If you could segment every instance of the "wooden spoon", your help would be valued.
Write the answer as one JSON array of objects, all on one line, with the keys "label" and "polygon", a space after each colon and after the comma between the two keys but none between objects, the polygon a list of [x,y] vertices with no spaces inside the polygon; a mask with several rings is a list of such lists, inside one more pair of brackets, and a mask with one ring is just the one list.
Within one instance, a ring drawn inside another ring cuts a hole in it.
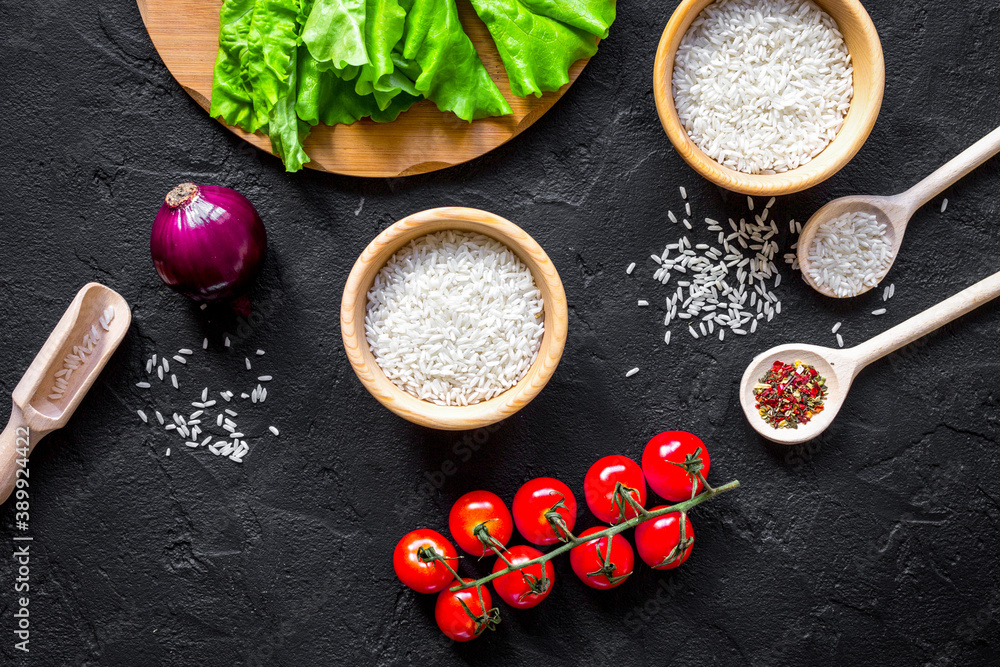
[{"label": "wooden spoon", "polygon": [[[126,334],[131,321],[131,313],[127,302],[113,290],[96,283],[89,283],[81,289],[14,390],[11,418],[0,437],[0,505],[9,497],[18,478],[27,478],[27,458],[40,440],[49,433],[66,425],[83,398]],[[83,360],[79,361],[82,350]]]},{"label": "wooden spoon", "polygon": [[[818,346],[793,344],[778,346],[758,356],[750,363],[743,376],[740,388],[740,401],[746,417],[755,430],[769,440],[788,445],[793,445],[815,438],[830,426],[839,411],[856,376],[867,365],[929,333],[1000,295],[1000,271],[940,303],[858,346],[847,349],[832,349]],[[790,364],[798,360],[814,367],[826,380],[828,394],[823,411],[816,415],[810,422],[795,429],[775,429],[762,419],[755,406],[753,387],[777,359]]]},{"label": "wooden spoon", "polygon": [[[826,286],[816,284],[809,275],[811,264],[808,252],[821,225],[846,213],[861,212],[873,214],[879,223],[887,225],[886,238],[892,247],[890,261],[876,279],[880,283],[890,269],[897,256],[908,224],[913,214],[922,206],[992,157],[1000,151],[1000,128],[997,128],[922,181],[904,193],[893,196],[856,195],[840,198],[830,202],[820,209],[808,220],[799,237],[797,252],[798,260],[804,280],[817,291],[827,296],[840,298]],[[854,297],[867,292],[874,287],[865,285]]]}]

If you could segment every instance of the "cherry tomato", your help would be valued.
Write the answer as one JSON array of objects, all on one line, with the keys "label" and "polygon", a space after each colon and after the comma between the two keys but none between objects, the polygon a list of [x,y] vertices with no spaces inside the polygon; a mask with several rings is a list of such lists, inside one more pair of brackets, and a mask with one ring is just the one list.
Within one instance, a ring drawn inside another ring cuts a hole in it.
[{"label": "cherry tomato", "polygon": [[[614,505],[614,492],[618,481],[625,486],[635,490],[629,493],[641,506],[645,506],[646,498],[646,486],[640,466],[626,456],[612,455],[599,459],[587,472],[584,482],[584,488],[586,501],[592,513],[601,521],[614,524],[620,521],[619,509]],[[625,501],[625,515],[628,520],[637,515],[635,509]]]},{"label": "cherry tomato", "polygon": [[[472,555],[481,557],[495,552],[496,547],[503,548],[510,539],[513,531],[513,519],[506,505],[497,495],[487,491],[474,491],[461,496],[452,507],[449,517],[449,528],[452,536],[461,548]],[[491,547],[485,546],[477,533],[491,542]]]},{"label": "cherry tomato", "polygon": [[[461,642],[468,641],[478,636],[487,629],[492,630],[499,619],[498,610],[493,608],[490,593],[484,585],[455,592],[445,589],[439,594],[435,608],[435,618],[438,626],[444,634],[453,640]],[[465,579],[462,583],[469,583],[472,579]]]},{"label": "cherry tomato", "polygon": [[[509,573],[494,580],[493,585],[499,597],[514,608],[525,609],[534,607],[547,597],[554,582],[554,568],[550,559],[543,564],[535,564],[518,571]],[[524,545],[518,545],[510,548],[504,555],[514,566],[542,556],[542,552],[532,547]],[[492,570],[495,573],[508,567],[499,557]]]},{"label": "cherry tomato", "polygon": [[[628,575],[632,574],[634,567],[634,555],[632,547],[624,537],[618,534],[611,538],[610,558],[607,558],[608,536],[593,540],[573,548],[570,552],[570,561],[572,569],[585,584],[595,589],[609,589],[620,585]],[[579,537],[584,538],[603,529],[599,527],[594,527],[584,531]]]},{"label": "cherry tomato", "polygon": [[[676,502],[687,500],[692,497],[693,477],[679,465],[699,457],[702,462],[701,475],[707,479],[710,468],[710,459],[708,451],[704,444],[698,437],[683,431],[667,431],[657,435],[650,440],[644,451],[642,459],[642,469],[649,484],[654,492],[665,499]],[[697,492],[701,491],[704,485],[697,480]]]},{"label": "cherry tomato", "polygon": [[[681,540],[679,513],[670,513],[637,525],[635,532],[636,547],[641,558],[646,564],[657,569],[673,569],[685,562],[690,555],[694,542],[694,531],[690,520],[685,514],[685,547],[677,548]],[[659,506],[650,511],[662,509],[667,506]]]},{"label": "cherry tomato", "polygon": [[561,504],[555,511],[565,524],[565,529],[571,532],[574,528],[577,511],[577,503],[574,495],[567,485],[556,479],[548,477],[540,477],[527,482],[517,491],[512,504],[513,516],[517,529],[526,540],[538,545],[548,545],[558,542],[559,538],[551,523],[547,520],[546,515],[555,505]]},{"label": "cherry tomato", "polygon": [[426,529],[419,529],[406,534],[396,546],[393,555],[393,567],[400,581],[412,589],[421,593],[435,593],[444,589],[453,581],[454,577],[445,565],[438,561],[425,561],[420,558],[421,552],[432,549],[440,556],[449,559],[457,559],[457,553],[453,545],[443,536],[434,530]]}]

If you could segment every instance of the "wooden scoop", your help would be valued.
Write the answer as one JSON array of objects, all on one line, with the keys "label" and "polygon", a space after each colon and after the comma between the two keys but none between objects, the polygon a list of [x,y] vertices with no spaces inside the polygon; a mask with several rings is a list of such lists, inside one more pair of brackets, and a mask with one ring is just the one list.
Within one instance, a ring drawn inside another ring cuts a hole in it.
[{"label": "wooden scoop", "polygon": [[27,478],[27,472],[18,472],[27,467],[27,458],[40,439],[66,424],[126,334],[131,322],[131,314],[128,304],[119,294],[100,284],[90,282],[81,289],[14,390],[12,412],[9,422],[0,437],[0,505],[10,496],[18,477]]},{"label": "wooden scoop", "polygon": [[[740,401],[746,417],[755,430],[766,438],[778,443],[793,445],[815,438],[830,426],[839,411],[856,376],[867,365],[929,333],[1000,295],[1000,273],[996,273],[950,298],[858,346],[847,349],[833,349],[817,346],[793,344],[776,347],[756,357],[749,365],[743,376],[740,388]],[[754,386],[777,359],[788,364],[798,360],[814,367],[826,380],[828,394],[823,411],[796,429],[775,429],[759,415],[753,393]]]},{"label": "wooden scoop", "polygon": [[[797,254],[803,278],[808,284],[822,294],[836,298],[841,298],[826,286],[816,284],[809,275],[811,264],[809,253],[817,232],[822,225],[846,213],[859,212],[875,215],[878,223],[887,225],[886,240],[891,244],[891,260],[876,278],[880,283],[892,266],[898,254],[908,224],[915,211],[995,155],[1000,151],[1000,128],[998,128],[904,193],[893,196],[856,195],[840,198],[830,202],[820,209],[811,217],[803,228],[799,238]],[[860,292],[848,296],[857,296],[869,291],[874,287],[865,285]]]}]

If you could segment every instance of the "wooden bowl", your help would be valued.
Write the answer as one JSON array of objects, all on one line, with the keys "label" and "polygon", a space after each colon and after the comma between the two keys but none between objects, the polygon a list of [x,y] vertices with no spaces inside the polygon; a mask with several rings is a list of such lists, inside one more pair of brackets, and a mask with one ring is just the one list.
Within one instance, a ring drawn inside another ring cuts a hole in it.
[{"label": "wooden bowl", "polygon": [[728,190],[750,195],[784,195],[804,190],[820,183],[833,175],[846,165],[860,149],[872,130],[882,103],[885,81],[884,57],[877,31],[865,9],[858,0],[815,0],[816,4],[835,19],[844,37],[854,67],[854,97],[843,127],[826,149],[808,163],[796,169],[773,175],[751,175],[730,169],[713,160],[693,142],[679,119],[672,96],[672,76],[676,52],[686,31],[702,10],[714,0],[683,0],[671,17],[660,39],[654,66],[654,96],[660,120],[670,140],[686,162],[705,178]]},{"label": "wooden bowl", "polygon": [[[416,424],[443,430],[464,430],[482,427],[499,421],[515,413],[531,401],[552,377],[564,350],[568,327],[567,303],[562,283],[555,266],[534,239],[512,222],[488,212],[471,208],[449,207],[428,210],[411,215],[393,224],[374,239],[356,261],[345,286],[341,307],[341,325],[343,342],[352,367],[366,389],[382,404],[396,414]],[[492,399],[468,406],[441,406],[419,399],[399,388],[387,378],[374,358],[366,339],[364,325],[367,307],[367,294],[376,276],[391,256],[415,238],[444,229],[453,229],[478,232],[502,242],[514,252],[530,270],[543,297],[544,315],[544,332],[537,357],[523,378],[513,387]]]}]

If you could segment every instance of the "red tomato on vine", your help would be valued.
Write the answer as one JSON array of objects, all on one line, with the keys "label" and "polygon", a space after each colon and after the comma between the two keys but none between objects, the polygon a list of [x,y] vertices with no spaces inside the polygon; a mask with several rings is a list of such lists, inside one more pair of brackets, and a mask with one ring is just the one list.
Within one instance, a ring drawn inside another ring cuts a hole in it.
[{"label": "red tomato on vine", "polygon": [[[514,521],[519,532],[528,541],[538,545],[549,545],[560,541],[560,536],[568,539],[575,525],[577,510],[577,503],[574,495],[567,485],[556,479],[548,477],[541,477],[526,482],[515,495],[512,506]],[[554,528],[553,523],[560,528]]]},{"label": "red tomato on vine", "polygon": [[[685,562],[690,555],[694,542],[694,531],[690,519],[684,514],[684,534],[682,543],[680,513],[670,513],[637,525],[635,531],[636,547],[640,557],[646,564],[656,569],[673,569]],[[659,506],[650,511],[662,510],[667,506]]]},{"label": "red tomato on vine", "polygon": [[645,507],[646,497],[646,486],[642,470],[634,461],[627,457],[619,455],[612,455],[601,458],[593,464],[585,476],[584,487],[586,502],[592,513],[602,522],[616,524],[621,520],[619,507],[624,507],[626,520],[637,516],[637,511],[623,497],[616,497],[616,490],[618,482],[632,490],[626,492],[641,506]]},{"label": "red tomato on vine", "polygon": [[457,554],[453,545],[438,532],[428,529],[418,529],[406,534],[396,545],[393,555],[393,567],[400,581],[412,589],[421,593],[435,593],[444,589],[455,579],[448,566],[439,559],[431,558],[432,553],[441,558],[452,560],[457,559]]},{"label": "red tomato on vine", "polygon": [[708,451],[704,444],[698,437],[683,431],[667,431],[654,436],[646,445],[642,459],[642,468],[646,480],[655,493],[667,500],[679,502],[689,499],[704,488],[704,484],[690,473],[698,472],[702,477],[707,478],[711,463]]},{"label": "red tomato on vine", "polygon": [[[440,593],[435,606],[435,619],[442,632],[452,640],[462,642],[476,638],[486,630],[492,630],[499,621],[499,611],[493,607],[489,591],[483,585],[453,592],[447,588]],[[464,579],[462,583],[470,583],[472,579]]]},{"label": "red tomato on vine", "polygon": [[[598,589],[610,589],[619,585],[634,571],[634,555],[632,547],[622,535],[616,534],[610,540],[610,551],[609,547],[609,538],[605,536],[573,548],[570,552],[570,563],[575,574],[588,586]],[[600,526],[586,529],[578,538],[583,538],[601,531]]]},{"label": "red tomato on vine", "polygon": [[481,490],[470,492],[460,497],[452,507],[449,517],[449,529],[453,537],[462,549],[472,555],[482,557],[503,549],[512,536],[513,530],[513,519],[505,503],[496,494],[486,491]]},{"label": "red tomato on vine", "polygon": [[[537,564],[500,576],[492,582],[498,596],[508,604],[516,608],[523,609],[534,607],[548,596],[554,583],[554,567],[550,559],[543,564]],[[524,545],[518,545],[510,548],[504,555],[512,565],[518,565],[542,556],[542,552],[532,547]],[[508,566],[504,561],[498,558],[492,570],[495,574]]]}]

